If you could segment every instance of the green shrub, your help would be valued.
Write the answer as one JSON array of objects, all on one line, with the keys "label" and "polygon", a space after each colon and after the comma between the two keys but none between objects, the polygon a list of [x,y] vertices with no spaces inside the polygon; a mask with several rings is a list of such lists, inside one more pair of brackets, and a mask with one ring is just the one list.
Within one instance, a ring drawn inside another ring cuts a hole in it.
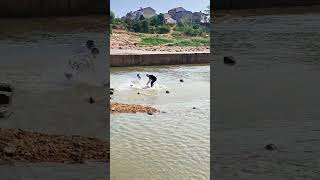
[{"label": "green shrub", "polygon": [[141,43],[140,41],[140,45],[153,46],[161,45],[166,44],[172,43],[176,42],[172,39],[169,39],[163,38],[159,36],[154,36],[156,37],[148,37],[142,38]]},{"label": "green shrub", "polygon": [[125,20],[119,18],[115,18],[112,23],[111,26],[113,29],[126,29],[124,30],[128,29],[128,25]]},{"label": "green shrub", "polygon": [[181,32],[177,31],[173,31],[172,34],[172,36],[176,37],[180,37],[184,34]]},{"label": "green shrub", "polygon": [[166,25],[162,25],[162,26],[157,27],[157,33],[162,34],[166,34],[170,32],[170,27]]},{"label": "green shrub", "polygon": [[182,33],[187,36],[203,36],[207,34],[208,34],[209,30],[209,29],[205,27],[198,24],[179,23],[174,29],[174,30]]},{"label": "green shrub", "polygon": [[143,33],[149,33],[150,29],[150,22],[147,20],[143,20],[139,23],[141,23],[141,27],[140,32]]}]

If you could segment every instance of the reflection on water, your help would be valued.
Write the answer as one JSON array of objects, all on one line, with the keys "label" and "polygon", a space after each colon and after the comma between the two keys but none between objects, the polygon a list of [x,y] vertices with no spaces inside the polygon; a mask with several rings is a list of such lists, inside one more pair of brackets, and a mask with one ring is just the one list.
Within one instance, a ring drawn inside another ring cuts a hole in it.
[{"label": "reflection on water", "polygon": [[[144,104],[154,106],[163,112],[151,116],[144,114],[111,114],[111,179],[132,179],[209,179],[209,129],[210,85],[209,66],[165,66],[161,67],[111,68],[111,87],[115,89],[112,101],[125,103]],[[143,84],[147,82],[146,74],[152,74],[158,77],[154,88],[144,90],[130,87],[131,80],[136,80],[136,73],[141,73]],[[180,79],[184,79],[184,83],[180,83]],[[170,93],[166,94],[167,89]]]},{"label": "reflection on water", "polygon": [[[319,80],[320,34],[319,30],[320,13],[304,13],[286,14],[286,9],[282,9],[280,14],[276,11],[267,15],[251,12],[250,15],[234,14],[224,17],[216,18],[213,34],[216,52],[215,61],[215,72],[216,79],[214,79],[215,93],[214,110],[215,114],[213,142],[213,157],[214,177],[218,179],[274,179],[317,179],[319,175],[319,163],[316,159],[320,156],[319,121],[320,116],[319,109]],[[222,64],[222,57],[233,55],[237,61],[236,67],[229,67]],[[273,153],[264,150],[264,146],[269,143],[273,143],[279,146],[281,151]],[[306,7],[305,12],[309,11]]]}]

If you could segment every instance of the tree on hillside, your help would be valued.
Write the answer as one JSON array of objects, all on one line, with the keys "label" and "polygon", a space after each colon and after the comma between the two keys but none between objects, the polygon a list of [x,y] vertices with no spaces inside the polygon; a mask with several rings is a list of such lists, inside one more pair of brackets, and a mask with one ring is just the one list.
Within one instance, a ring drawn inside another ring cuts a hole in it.
[{"label": "tree on hillside", "polygon": [[111,24],[114,19],[115,17],[115,15],[113,11],[110,11],[110,20]]},{"label": "tree on hillside", "polygon": [[145,19],[146,18],[142,15],[140,15],[139,20],[141,21]]},{"label": "tree on hillside", "polygon": [[208,5],[206,10],[203,11],[207,14],[210,14],[210,5]]},{"label": "tree on hillside", "polygon": [[158,17],[158,21],[159,25],[164,25],[165,23],[165,21],[164,14],[160,13],[157,17]]},{"label": "tree on hillside", "polygon": [[141,22],[141,26],[139,27],[141,27],[141,31],[139,32],[144,33],[148,33],[150,28],[150,24],[148,20],[144,19],[146,20],[142,20]]}]

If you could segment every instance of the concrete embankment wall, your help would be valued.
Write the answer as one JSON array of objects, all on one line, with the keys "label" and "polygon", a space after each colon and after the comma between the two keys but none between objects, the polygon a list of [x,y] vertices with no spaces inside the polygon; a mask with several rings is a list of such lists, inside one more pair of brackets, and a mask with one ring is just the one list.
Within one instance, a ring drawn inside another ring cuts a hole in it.
[{"label": "concrete embankment wall", "polygon": [[107,14],[107,10],[108,2],[107,0],[0,0],[0,17],[13,17],[36,16],[64,16],[79,15],[102,14]]},{"label": "concrete embankment wall", "polygon": [[320,5],[320,1],[318,0],[213,0],[213,8],[216,10],[220,10],[237,9],[241,9],[260,8],[279,7],[283,7],[300,6],[319,5]]},{"label": "concrete embankment wall", "polygon": [[169,65],[190,64],[203,64],[210,63],[211,57],[210,53],[194,53],[190,54],[150,54],[128,55],[111,55],[110,66],[113,67],[117,67],[136,66],[142,66],[163,65]]}]

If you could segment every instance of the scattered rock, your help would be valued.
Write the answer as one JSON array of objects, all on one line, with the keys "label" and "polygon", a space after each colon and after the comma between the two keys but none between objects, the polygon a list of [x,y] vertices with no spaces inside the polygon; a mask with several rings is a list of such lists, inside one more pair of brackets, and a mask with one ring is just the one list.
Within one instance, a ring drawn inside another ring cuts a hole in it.
[{"label": "scattered rock", "polygon": [[98,48],[94,48],[91,50],[92,54],[96,55],[100,53],[99,49]]},{"label": "scattered rock", "polygon": [[111,107],[110,107],[112,112],[123,113],[155,113],[160,112],[159,110],[152,107],[145,106],[133,104],[129,104],[115,103],[111,103]]},{"label": "scattered rock", "polygon": [[[109,143],[92,137],[72,136],[55,135],[41,134],[43,133],[25,131],[20,129],[8,129],[0,128],[0,160],[24,160],[36,162],[42,161],[53,162],[77,161],[77,163],[81,163],[84,160],[99,160],[108,161],[109,154]],[[77,144],[77,147],[74,145]]]},{"label": "scattered rock", "polygon": [[4,83],[0,83],[0,91],[7,92],[13,92],[14,89],[13,86],[9,85],[11,84]]},{"label": "scattered rock", "polygon": [[89,103],[91,104],[95,103],[95,99],[91,96],[89,99]]},{"label": "scattered rock", "polygon": [[3,151],[5,155],[9,157],[13,157],[16,151],[16,147],[13,146],[13,145],[9,145],[5,147],[4,147]]},{"label": "scattered rock", "polygon": [[236,62],[234,58],[235,57],[230,56],[226,56],[225,58],[224,56],[224,64],[231,65],[237,64],[236,63]]},{"label": "scattered rock", "polygon": [[167,89],[166,93],[169,94],[170,93]]},{"label": "scattered rock", "polygon": [[91,49],[92,48],[95,46],[94,43],[94,41],[92,40],[87,40],[86,44],[87,48]]},{"label": "scattered rock", "polygon": [[180,82],[184,82],[184,80],[182,79],[180,79]]},{"label": "scattered rock", "polygon": [[13,86],[9,85],[11,84],[4,83],[0,83],[0,105],[5,105],[10,104],[10,103],[12,100],[12,95],[14,90]]},{"label": "scattered rock", "polygon": [[0,105],[7,104],[11,103],[10,102],[10,96],[6,94],[0,94]]},{"label": "scattered rock", "polygon": [[276,145],[272,144],[269,144],[264,147],[266,150],[272,151],[277,150],[278,150],[278,147]]},{"label": "scattered rock", "polygon": [[69,80],[74,76],[70,73],[65,73],[65,77]]}]

